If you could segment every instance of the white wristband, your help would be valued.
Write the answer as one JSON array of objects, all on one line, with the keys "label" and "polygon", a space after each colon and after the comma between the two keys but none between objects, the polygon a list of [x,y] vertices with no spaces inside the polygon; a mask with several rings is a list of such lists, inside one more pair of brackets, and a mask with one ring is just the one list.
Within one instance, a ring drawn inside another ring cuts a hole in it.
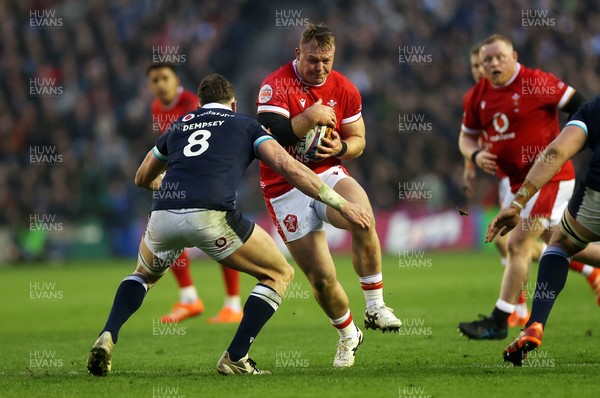
[{"label": "white wristband", "polygon": [[523,205],[518,202],[515,200],[514,199],[511,203],[511,204],[516,206],[519,210],[519,212],[523,211],[524,209]]}]

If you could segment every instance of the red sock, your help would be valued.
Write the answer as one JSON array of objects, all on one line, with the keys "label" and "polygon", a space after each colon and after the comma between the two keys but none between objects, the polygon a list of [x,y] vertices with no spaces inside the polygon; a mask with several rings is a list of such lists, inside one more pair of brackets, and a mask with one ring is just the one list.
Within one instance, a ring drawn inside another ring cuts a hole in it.
[{"label": "red sock", "polygon": [[524,290],[522,290],[520,295],[519,296],[517,300],[517,304],[525,304],[526,302],[526,291]]},{"label": "red sock", "polygon": [[578,261],[571,261],[569,267],[570,269],[581,273],[583,269],[584,265],[584,264]]},{"label": "red sock", "polygon": [[239,289],[240,283],[239,272],[229,268],[225,266],[222,266],[223,277],[224,279],[226,290],[228,296],[239,296]]},{"label": "red sock", "polygon": [[188,287],[193,285],[192,279],[189,267],[190,267],[190,260],[188,256],[186,251],[184,250],[180,257],[174,262],[171,268],[175,277],[180,288]]}]

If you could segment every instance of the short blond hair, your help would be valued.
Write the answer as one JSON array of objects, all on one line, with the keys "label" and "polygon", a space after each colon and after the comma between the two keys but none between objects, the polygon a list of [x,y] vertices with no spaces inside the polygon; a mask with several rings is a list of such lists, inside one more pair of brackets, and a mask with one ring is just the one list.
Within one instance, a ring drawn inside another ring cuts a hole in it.
[{"label": "short blond hair", "polygon": [[494,43],[498,41],[501,41],[505,43],[511,48],[513,48],[513,44],[511,40],[506,36],[499,34],[492,34],[492,35],[483,40],[480,44],[480,48],[484,46],[484,45],[488,45]]},{"label": "short blond hair", "polygon": [[335,39],[332,32],[325,24],[321,23],[316,24],[311,22],[305,29],[302,34],[300,41],[300,46],[307,43],[312,43],[316,48],[324,50],[329,50],[335,46]]}]

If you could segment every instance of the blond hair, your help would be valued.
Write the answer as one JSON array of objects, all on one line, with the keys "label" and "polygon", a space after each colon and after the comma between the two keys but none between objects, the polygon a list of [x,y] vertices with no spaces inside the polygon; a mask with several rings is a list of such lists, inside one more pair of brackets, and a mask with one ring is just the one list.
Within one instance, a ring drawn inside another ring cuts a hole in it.
[{"label": "blond hair", "polygon": [[300,41],[300,47],[304,44],[309,43],[313,44],[317,49],[328,50],[335,46],[335,39],[332,32],[325,24],[321,23],[316,24],[311,22],[305,29],[302,34]]},{"label": "blond hair", "polygon": [[499,34],[492,34],[492,35],[483,40],[480,44],[480,47],[484,47],[482,46],[487,45],[500,41],[504,42],[511,48],[513,48],[513,44],[511,40],[506,36]]}]

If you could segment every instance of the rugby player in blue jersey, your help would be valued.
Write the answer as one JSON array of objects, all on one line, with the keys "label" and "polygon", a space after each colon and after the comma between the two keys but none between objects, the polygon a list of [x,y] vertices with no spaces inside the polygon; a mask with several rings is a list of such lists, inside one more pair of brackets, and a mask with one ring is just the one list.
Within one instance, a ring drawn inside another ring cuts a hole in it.
[{"label": "rugby player in blue jersey", "polygon": [[201,82],[198,89],[199,108],[178,119],[157,141],[155,147],[149,152],[136,173],[135,182],[138,186],[157,191],[145,234],[140,244],[136,271],[122,281],[118,289],[107,321],[91,351],[88,360],[88,369],[93,375],[102,376],[110,372],[112,356],[120,328],[141,305],[147,292],[160,278],[180,255],[184,247],[198,247],[220,264],[256,277],[259,281],[246,301],[243,318],[231,343],[217,363],[217,371],[222,374],[263,374],[247,355],[251,345],[261,329],[278,307],[294,272],[268,233],[248,219],[235,209],[236,191],[246,168],[256,157],[266,163],[304,193],[339,211],[344,218],[367,229],[373,224],[370,214],[360,205],[348,202],[330,188],[312,171],[292,158],[255,119],[235,112],[236,108],[235,96],[232,85],[221,75],[211,74]]},{"label": "rugby player in blue jersey", "polygon": [[490,242],[499,232],[504,236],[517,225],[520,219],[520,213],[530,200],[556,173],[566,162],[582,150],[589,148],[594,152],[585,177],[575,190],[564,212],[558,228],[554,231],[548,248],[541,257],[530,319],[525,328],[511,344],[504,349],[504,359],[520,367],[528,352],[539,347],[542,342],[542,335],[555,300],[564,287],[568,274],[570,258],[585,249],[590,242],[600,241],[600,96],[596,96],[593,100],[582,105],[566,125],[560,134],[537,159],[509,207],[504,208],[489,225],[485,242]]}]

